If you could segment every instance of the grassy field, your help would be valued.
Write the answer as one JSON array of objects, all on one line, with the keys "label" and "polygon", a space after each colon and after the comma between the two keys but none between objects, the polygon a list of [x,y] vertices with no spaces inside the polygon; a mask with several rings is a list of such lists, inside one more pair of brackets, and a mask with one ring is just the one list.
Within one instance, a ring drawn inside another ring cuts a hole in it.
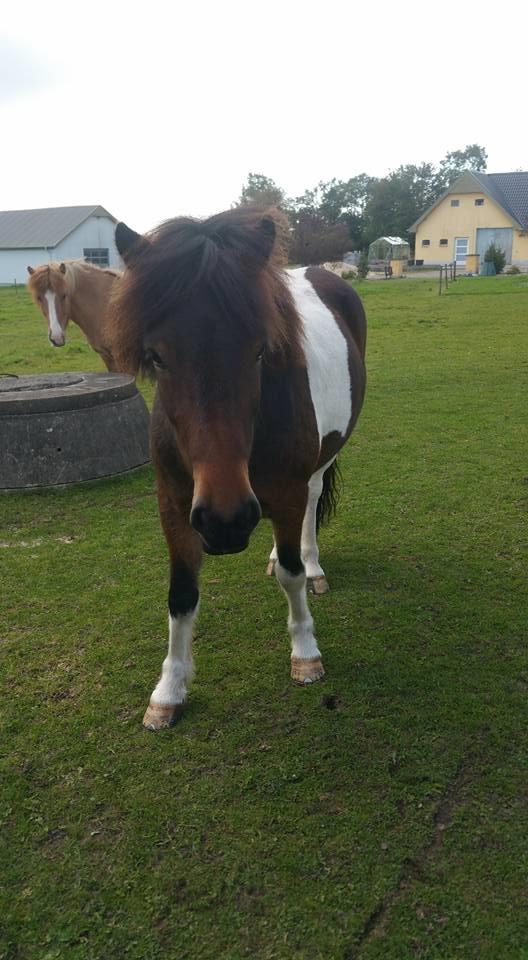
[{"label": "grassy field", "polygon": [[[359,283],[370,321],[367,401],[356,434],[341,459],[345,483],[339,516],[321,535],[322,560],[333,592],[311,602],[328,677],[324,684],[301,690],[290,683],[285,601],[264,571],[270,544],[270,527],[261,523],[246,554],[206,561],[195,650],[197,674],[187,712],[178,726],[155,736],[141,728],[141,718],[166,650],[167,566],[150,469],[101,485],[0,497],[2,714],[1,767],[0,959],[5,960],[237,960],[241,958],[313,960],[526,960],[528,956],[527,758],[526,551],[528,480],[526,408],[528,279],[509,278],[461,279],[440,299],[434,283],[422,280]],[[75,332],[63,351],[48,347],[42,322],[24,292],[0,291],[0,372],[99,369],[98,360]]]}]

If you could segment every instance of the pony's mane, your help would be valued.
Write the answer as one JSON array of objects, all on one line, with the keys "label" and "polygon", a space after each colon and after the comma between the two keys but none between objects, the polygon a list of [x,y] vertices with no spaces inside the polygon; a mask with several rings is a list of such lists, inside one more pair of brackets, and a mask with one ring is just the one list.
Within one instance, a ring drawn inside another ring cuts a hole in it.
[{"label": "pony's mane", "polygon": [[61,270],[61,262],[53,261],[37,266],[29,277],[27,285],[33,295],[37,296],[45,293],[51,286],[52,274],[64,282],[70,295],[74,293],[76,289],[78,274],[83,273],[92,277],[97,276],[98,273],[104,273],[117,278],[121,276],[120,272],[107,268],[103,268],[81,259],[63,260],[66,270],[64,274]]},{"label": "pony's mane", "polygon": [[[178,309],[198,295],[207,296],[224,320],[266,340],[269,355],[303,364],[304,358],[300,342],[300,321],[281,270],[284,260],[284,219],[277,211],[253,208],[234,208],[204,220],[182,217],[164,222],[140,242],[140,248],[132,252],[132,264],[126,271],[113,298],[110,321],[114,352],[123,368],[135,373],[140,369],[142,340],[147,331],[176,314]],[[270,218],[276,227],[271,233]]]}]

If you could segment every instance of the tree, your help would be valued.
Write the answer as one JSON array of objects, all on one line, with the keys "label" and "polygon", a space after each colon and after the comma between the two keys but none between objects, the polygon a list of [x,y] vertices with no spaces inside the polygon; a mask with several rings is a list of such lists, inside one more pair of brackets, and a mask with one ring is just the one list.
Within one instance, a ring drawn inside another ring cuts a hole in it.
[{"label": "tree", "polygon": [[263,207],[272,206],[283,207],[285,203],[285,195],[284,190],[277,185],[272,179],[261,174],[249,173],[247,181],[243,188],[237,205],[242,205],[255,204]]},{"label": "tree", "polygon": [[496,274],[500,274],[503,270],[506,262],[506,256],[501,247],[493,243],[491,243],[486,250],[484,256],[484,262],[493,262]]},{"label": "tree", "polygon": [[423,163],[419,166],[413,165],[401,166],[386,177],[374,182],[371,187],[370,196],[365,205],[364,214],[363,245],[366,246],[378,237],[387,235],[407,237],[410,226],[436,198],[435,182],[436,172],[434,166],[429,163]]},{"label": "tree", "polygon": [[469,144],[462,150],[449,151],[440,163],[437,179],[437,189],[439,194],[449,187],[465,170],[473,170],[479,172],[485,171],[487,167],[487,153],[484,147],[477,144]]}]

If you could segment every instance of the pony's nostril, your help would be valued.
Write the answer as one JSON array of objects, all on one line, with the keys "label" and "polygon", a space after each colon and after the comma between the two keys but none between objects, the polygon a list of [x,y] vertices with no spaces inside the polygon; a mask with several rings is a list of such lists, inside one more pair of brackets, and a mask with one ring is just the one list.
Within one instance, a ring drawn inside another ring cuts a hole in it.
[{"label": "pony's nostril", "polygon": [[190,519],[191,524],[194,529],[198,532],[203,532],[205,524],[206,508],[202,505],[197,505],[192,509]]},{"label": "pony's nostril", "polygon": [[256,526],[260,519],[261,515],[260,507],[257,500],[252,497],[238,512],[235,517],[233,523],[238,529],[245,530],[251,530]]}]

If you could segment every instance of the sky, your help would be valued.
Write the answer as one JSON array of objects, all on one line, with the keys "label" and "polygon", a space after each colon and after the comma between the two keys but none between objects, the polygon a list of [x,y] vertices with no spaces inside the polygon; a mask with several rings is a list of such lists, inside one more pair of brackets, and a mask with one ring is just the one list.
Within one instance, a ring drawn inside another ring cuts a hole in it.
[{"label": "sky", "polygon": [[439,162],[446,153],[476,142],[488,151],[488,173],[528,168],[528,137],[526,133],[526,48],[528,3],[512,0],[506,5],[435,5],[413,0],[369,3],[284,0],[183,3],[179,0],[108,2],[89,7],[76,2],[27,0],[22,4],[3,4],[0,26],[0,210],[98,203],[142,233],[167,218],[179,215],[207,216],[234,204],[250,171],[267,175],[293,197],[330,178],[345,179],[363,172],[380,177],[404,163]]}]

